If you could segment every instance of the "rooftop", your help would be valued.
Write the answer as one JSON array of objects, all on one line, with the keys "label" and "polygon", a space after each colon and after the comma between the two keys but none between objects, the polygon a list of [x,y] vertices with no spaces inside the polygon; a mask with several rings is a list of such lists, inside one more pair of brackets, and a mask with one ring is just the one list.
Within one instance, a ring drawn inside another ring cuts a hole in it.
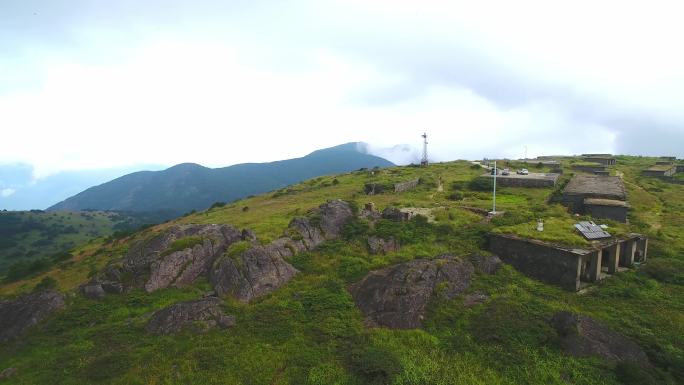
[{"label": "rooftop", "polygon": [[624,200],[626,199],[625,187],[622,178],[614,176],[590,175],[575,175],[567,185],[564,191],[567,194],[588,195],[597,198]]},{"label": "rooftop", "polygon": [[648,171],[667,171],[671,170],[674,166],[671,164],[667,165],[654,165],[646,169]]}]

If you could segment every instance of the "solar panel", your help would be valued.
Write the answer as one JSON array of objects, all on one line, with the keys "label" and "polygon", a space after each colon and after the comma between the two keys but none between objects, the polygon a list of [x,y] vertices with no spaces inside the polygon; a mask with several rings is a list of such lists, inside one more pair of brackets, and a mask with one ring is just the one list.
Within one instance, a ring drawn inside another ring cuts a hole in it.
[{"label": "solar panel", "polygon": [[593,222],[582,221],[573,226],[587,239],[592,240],[597,239],[610,238],[611,235]]}]

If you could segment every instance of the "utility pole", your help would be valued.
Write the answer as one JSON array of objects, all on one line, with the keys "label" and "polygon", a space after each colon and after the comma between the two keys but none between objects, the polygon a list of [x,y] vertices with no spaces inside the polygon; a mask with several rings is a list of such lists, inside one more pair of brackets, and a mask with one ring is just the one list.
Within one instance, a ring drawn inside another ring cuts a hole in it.
[{"label": "utility pole", "polygon": [[525,161],[527,161],[528,157],[528,149],[527,145],[524,146],[525,150]]},{"label": "utility pole", "polygon": [[498,171],[497,170],[496,161],[494,161],[494,169],[493,188],[493,209],[491,214],[494,215],[496,214],[496,180]]}]

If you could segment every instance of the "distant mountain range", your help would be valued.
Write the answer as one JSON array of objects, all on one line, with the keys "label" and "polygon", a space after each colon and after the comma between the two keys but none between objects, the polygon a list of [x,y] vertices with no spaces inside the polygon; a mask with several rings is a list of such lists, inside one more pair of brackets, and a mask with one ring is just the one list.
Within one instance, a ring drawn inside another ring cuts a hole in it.
[{"label": "distant mountain range", "polygon": [[75,170],[63,171],[36,179],[34,175],[34,169],[31,165],[22,163],[0,164],[0,209],[19,210],[44,209],[88,188],[106,182],[122,175],[141,170],[161,170],[166,167],[158,165],[140,165],[112,168],[85,170]]},{"label": "distant mountain range", "polygon": [[249,163],[214,169],[191,163],[180,164],[161,171],[142,171],[129,174],[86,190],[52,206],[47,210],[60,211],[74,211],[90,209],[100,210],[144,212],[155,211],[171,211],[178,215],[194,210],[206,209],[215,202],[227,202],[284,187],[297,182],[322,175],[341,173],[363,168],[394,166],[391,161],[365,153],[364,143],[348,143],[341,145],[316,151],[304,157],[267,163]]}]

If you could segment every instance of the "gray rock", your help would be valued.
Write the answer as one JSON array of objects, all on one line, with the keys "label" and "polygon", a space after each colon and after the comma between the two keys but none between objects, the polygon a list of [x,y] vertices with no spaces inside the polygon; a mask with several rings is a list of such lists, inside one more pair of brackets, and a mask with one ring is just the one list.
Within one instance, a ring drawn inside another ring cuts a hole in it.
[{"label": "gray rock", "polygon": [[370,253],[373,254],[385,254],[393,252],[399,251],[400,245],[398,241],[393,238],[385,239],[375,236],[370,236],[367,241]]},{"label": "gray rock", "polygon": [[0,380],[8,379],[15,375],[18,371],[18,369],[17,368],[9,367],[0,372]]},{"label": "gray rock", "polygon": [[274,290],[290,280],[299,271],[283,260],[283,255],[291,254],[289,248],[270,245],[268,246],[257,246],[247,250],[241,255],[232,257],[226,256],[221,258],[211,276],[211,280],[217,293],[221,296],[229,295],[243,302],[248,302]]},{"label": "gray rock", "polygon": [[368,326],[382,326],[401,329],[416,328],[422,325],[426,307],[430,299],[436,291],[450,299],[462,293],[469,287],[474,271],[473,265],[469,261],[448,255],[444,255],[431,260],[419,259],[409,262],[396,265],[370,273],[360,281],[350,286],[349,290],[353,297],[356,304],[364,315]]},{"label": "gray rock", "polygon": [[256,245],[239,255],[228,256],[224,255],[216,260],[210,272],[210,280],[219,296],[232,296],[242,302],[248,302],[272,291],[289,281],[298,271],[283,259],[300,252],[313,249],[329,239],[333,239],[339,235],[343,227],[353,216],[352,210],[346,202],[335,200],[322,205],[308,217],[299,217],[292,220],[284,237],[278,239],[266,246]]},{"label": "gray rock", "polygon": [[492,256],[482,255],[478,255],[474,256],[471,256],[470,259],[474,266],[477,271],[484,274],[494,274],[498,271],[502,264],[502,262],[498,256],[490,255]]},{"label": "gray rock", "polygon": [[178,303],[155,312],[152,316],[146,328],[147,332],[154,334],[170,334],[177,333],[185,329],[189,329],[198,332],[203,332],[216,327],[227,328],[235,325],[235,318],[225,314],[221,308],[221,299],[214,297],[207,297],[197,300]]},{"label": "gray rock", "polygon": [[642,349],[635,343],[626,337],[611,330],[590,317],[563,311],[554,314],[550,321],[553,328],[557,331],[561,348],[568,354],[575,356],[598,356],[609,361],[618,362],[633,362],[643,366],[650,366],[648,358]]},{"label": "gray rock", "polygon": [[81,293],[87,298],[91,299],[95,299],[95,300],[103,298],[105,296],[105,292],[101,284],[97,282],[91,282],[81,286],[80,289]]},{"label": "gray rock", "polygon": [[106,293],[115,294],[120,294],[124,292],[124,286],[119,282],[105,281],[100,283],[102,288]]},{"label": "gray rock", "polygon": [[409,214],[401,211],[400,209],[392,207],[388,207],[383,210],[382,214],[382,218],[391,220],[399,222],[403,221],[407,221],[411,218],[409,218]]},{"label": "gray rock", "polygon": [[254,231],[247,229],[243,229],[241,235],[241,239],[247,241],[256,241],[257,239],[256,233]]},{"label": "gray rock", "polygon": [[63,295],[55,291],[42,291],[22,296],[13,300],[6,300],[0,301],[0,342],[5,342],[15,338],[21,335],[31,327],[37,324],[59,309],[63,308],[65,304]]},{"label": "gray rock", "polygon": [[[140,242],[134,245],[124,259],[122,266],[118,267],[110,267],[106,269],[103,275],[104,280],[122,283],[122,276],[130,277],[130,282],[124,282],[129,286],[142,287],[149,292],[170,286],[181,287],[191,284],[199,277],[207,273],[215,258],[220,255],[233,243],[243,239],[243,233],[229,225],[210,225],[187,224],[172,226],[162,233],[148,240]],[[167,254],[165,253],[174,241],[193,236],[198,236],[204,238],[203,243]],[[110,287],[115,291],[119,287]]]}]

